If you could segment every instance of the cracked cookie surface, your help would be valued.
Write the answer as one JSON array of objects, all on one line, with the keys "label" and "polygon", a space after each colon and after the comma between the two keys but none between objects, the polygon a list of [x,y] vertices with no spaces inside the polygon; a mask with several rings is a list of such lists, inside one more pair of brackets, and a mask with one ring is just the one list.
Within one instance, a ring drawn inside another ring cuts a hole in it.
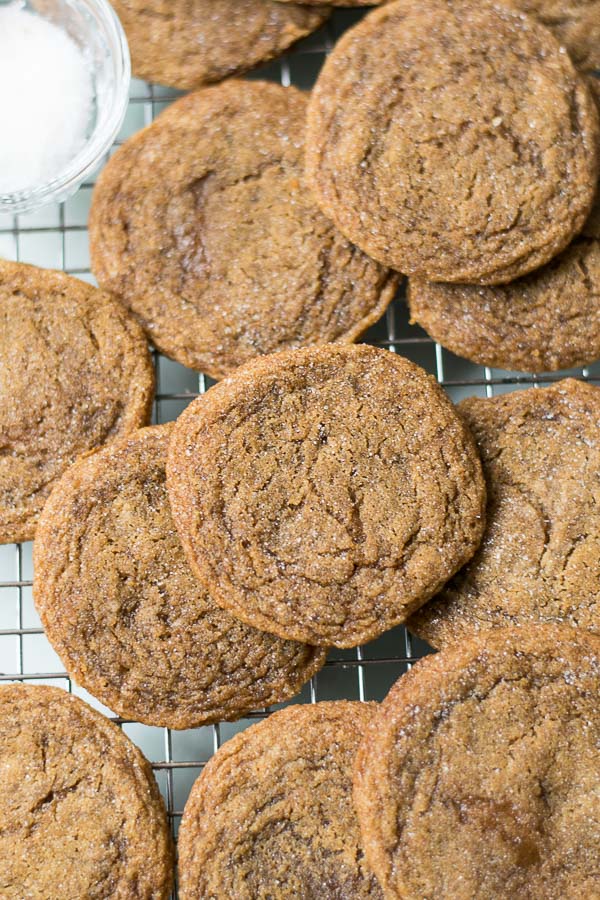
[{"label": "cracked cookie surface", "polygon": [[372,12],[339,41],[323,67],[309,102],[307,141],[307,178],[320,205],[347,237],[380,262],[407,274],[434,281],[503,284],[542,265],[563,249],[582,228],[591,209],[598,172],[598,114],[586,85],[552,35],[532,18],[499,4],[469,0],[425,0],[421,4],[402,0]]},{"label": "cracked cookie surface", "polygon": [[194,786],[184,812],[179,839],[179,863],[181,899],[234,897],[238,900],[266,900],[340,898],[347,900],[382,899],[381,889],[365,865],[356,816],[352,804],[352,767],[359,742],[378,705],[343,701],[288,707],[231,739],[212,757]]},{"label": "cracked cookie surface", "polygon": [[268,0],[110,0],[125,30],[131,52],[133,72],[138,77],[187,90],[242,73],[281,54],[293,43],[317,29],[328,17],[328,7],[310,8],[296,3],[282,4]]},{"label": "cracked cookie surface", "polygon": [[190,728],[217,721],[240,718],[244,713],[288,699],[324,665],[326,650],[280,639],[245,625],[217,606],[197,582],[187,564],[171,515],[165,484],[166,455],[172,425],[165,425],[140,430],[123,441],[81,460],[65,474],[50,496],[41,518],[34,549],[34,599],[47,635],[73,679],[122,717],[173,728]]},{"label": "cracked cookie surface", "polygon": [[169,357],[218,379],[255,356],[303,344],[353,340],[382,315],[394,294],[398,278],[353,247],[320,212],[304,185],[303,162],[306,97],[298,90],[264,82],[233,81],[181,99],[119,150],[101,175],[94,196],[90,222],[92,266],[101,284],[121,299],[139,317],[150,339]]},{"label": "cracked cookie surface", "polygon": [[2,764],[0,799],[2,822],[0,829],[0,894],[4,900],[132,900],[168,900],[172,879],[173,854],[164,807],[149,764],[135,746],[117,727],[73,695],[53,687],[13,684],[0,687],[0,757]]},{"label": "cracked cookie surface", "polygon": [[175,522],[192,567],[217,602],[251,625],[293,639],[345,647],[365,642],[404,620],[408,614],[426,601],[473,555],[483,531],[484,484],[473,441],[444,392],[420,367],[392,353],[366,346],[326,345],[262,357],[242,368],[188,407],[175,424],[167,466],[169,493]]},{"label": "cracked cookie surface", "polygon": [[503,900],[508,897],[555,900],[595,897],[600,893],[600,822],[598,753],[600,726],[597,699],[600,688],[600,638],[563,626],[525,626],[497,631],[420,661],[396,683],[371,723],[356,759],[354,796],[367,860],[379,879],[388,900],[451,897],[455,900]]},{"label": "cracked cookie surface", "polygon": [[83,282],[59,272],[0,260],[0,543],[33,539],[38,516],[54,482],[79,454],[148,423],[154,391],[154,375],[147,343],[138,325],[113,298]]},{"label": "cracked cookie surface", "polygon": [[469,564],[434,599],[408,621],[408,627],[436,647],[467,638],[476,631],[519,622],[562,622],[600,633],[600,495],[597,482],[600,469],[600,388],[568,378],[549,388],[533,388],[489,399],[468,398],[458,407],[475,438],[482,460],[488,491],[487,527],[480,547]]}]

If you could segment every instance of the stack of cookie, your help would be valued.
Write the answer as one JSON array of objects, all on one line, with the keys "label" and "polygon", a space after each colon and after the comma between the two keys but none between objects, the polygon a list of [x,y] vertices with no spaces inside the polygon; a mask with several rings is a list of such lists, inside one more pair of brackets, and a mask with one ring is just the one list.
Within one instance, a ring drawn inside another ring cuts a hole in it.
[{"label": "stack of cookie", "polygon": [[[181,897],[347,897],[504,896],[505,887],[535,897],[562,896],[567,877],[577,896],[593,896],[599,882],[600,824],[597,820],[600,648],[596,603],[600,576],[597,565],[600,390],[571,380],[554,387],[464,403],[461,418],[433,379],[403,358],[371,347],[332,345],[273,354],[243,366],[189,406],[174,425],[143,429],[76,462],[55,486],[41,516],[35,547],[35,599],[49,637],[77,681],[125,716],[176,728],[240,716],[256,705],[289,697],[324,661],[323,643],[347,648],[373,637],[412,614],[410,627],[449,646],[402,678],[382,705],[338,702],[285,709],[227,742],[204,769],[187,802],[178,843]],[[481,467],[469,427],[481,451],[489,492],[488,531],[481,546],[485,493]],[[162,819],[157,867],[170,857]],[[151,845],[141,841],[127,858],[134,868]],[[77,784],[89,785],[90,775],[79,768]],[[143,815],[161,815],[154,799]],[[115,788],[128,797],[131,790],[126,780]],[[72,804],[86,807],[77,787]],[[422,606],[445,582],[444,594]],[[168,888],[161,874],[155,897]]]},{"label": "stack of cookie", "polygon": [[118,714],[151,724],[183,728],[240,717],[251,710],[288,699],[323,666],[326,646],[354,647],[403,622],[474,556],[484,527],[485,492],[481,465],[471,435],[434,379],[403,358],[366,346],[331,345],[271,355],[244,366],[192,403],[174,425],[145,428],[77,461],[53,487],[36,531],[34,598],[47,634],[73,678]]},{"label": "stack of cookie", "polygon": [[[326,21],[332,7],[365,7],[383,5],[391,0],[329,0],[327,6],[316,0],[215,0],[110,0],[126,31],[132,58],[133,72],[140,78],[186,90],[200,87],[246,71],[281,54],[296,41],[314,31]],[[499,0],[536,18],[551,30],[581,71],[588,72],[600,69],[600,19],[597,0]]]},{"label": "stack of cookie", "polygon": [[[233,81],[182,98],[116,153],[98,181],[90,222],[92,266],[102,286],[116,295],[134,313],[157,348],[179,362],[219,378],[254,356],[309,343],[357,339],[384,312],[403,273],[410,276],[408,294],[412,317],[443,345],[479,364],[542,372],[590,363],[600,355],[600,219],[595,201],[599,168],[599,132],[595,80],[580,75],[548,29],[522,14],[498,4],[431,0],[417,9],[408,0],[383,6],[346,34],[330,55],[309,101],[296,91],[265,83]],[[380,65],[381,48],[389,47],[385,70]]]},{"label": "stack of cookie", "polygon": [[[339,42],[321,72],[309,104],[307,143],[307,178],[321,207],[349,239],[379,262],[409,275],[409,302],[412,315],[438,342],[476,362],[511,369],[550,370],[589,363],[600,355],[600,249],[597,207],[592,209],[598,181],[598,115],[590,86],[546,27],[502,4],[431,0],[417,5],[401,0],[368,16]],[[600,20],[598,4],[585,5],[592,13]],[[382,51],[388,63],[380,65]]]},{"label": "stack of cookie", "polygon": [[[412,318],[424,327],[433,338],[458,355],[479,364],[517,371],[550,372],[588,364],[600,358],[600,198],[597,194],[592,210],[581,231],[560,254],[529,274],[506,284],[488,285],[433,283],[418,277],[409,279],[408,301]],[[600,105],[600,80],[591,77],[587,82]]]},{"label": "stack of cookie", "polygon": [[[600,353],[599,119],[591,87],[547,28],[506,0],[396,0],[367,15],[333,50],[309,99],[295,89],[234,79],[205,87],[269,58],[324,21],[326,8],[277,0],[211,0],[170,4],[118,0],[138,74],[198,91],[180,99],[114,154],[97,182],[90,219],[92,265],[101,289],[28,266],[0,262],[1,380],[10,399],[2,410],[0,542],[35,538],[34,599],[48,638],[76,682],[125,719],[178,729],[235,719],[293,697],[324,664],[328,647],[356,647],[403,623],[442,651],[403,676],[383,704],[328,703],[284,709],[226,743],[205,768],[186,805],[180,844],[181,897],[194,898],[600,897],[599,741],[600,635],[600,389],[572,380],[454,407],[435,380],[403,357],[353,342],[385,311],[404,273],[413,315],[442,343],[481,363],[539,370],[586,363]],[[0,804],[8,826],[0,831],[0,897],[167,897],[172,885],[173,853],[162,803],[147,763],[113,724],[63,692],[43,687],[0,687]],[[166,356],[221,380],[168,425],[148,426],[155,383],[146,338]],[[520,3],[554,25],[583,70],[598,62],[589,36],[600,30],[596,2],[576,4],[571,19],[554,21],[551,4]]]}]

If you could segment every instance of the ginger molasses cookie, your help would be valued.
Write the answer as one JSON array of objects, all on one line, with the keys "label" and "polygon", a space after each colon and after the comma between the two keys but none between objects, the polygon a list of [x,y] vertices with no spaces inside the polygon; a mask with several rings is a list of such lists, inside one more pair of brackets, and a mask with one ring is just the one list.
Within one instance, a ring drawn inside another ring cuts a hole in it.
[{"label": "ginger molasses cookie", "polygon": [[34,550],[34,599],[48,637],[72,678],[121,716],[154,725],[183,728],[238,718],[248,711],[288,699],[324,664],[326,650],[278,638],[245,625],[217,606],[193,577],[185,558],[171,515],[165,484],[166,453],[172,425],[146,428],[76,463],[55,486],[41,517]]},{"label": "ginger molasses cookie", "polygon": [[509,897],[551,900],[600,896],[600,805],[597,800],[600,789],[600,717],[597,700],[600,689],[600,638],[563,626],[531,626],[501,630],[421,660],[396,683],[373,719],[357,755],[354,796],[367,860],[380,881],[386,900],[437,898],[503,900]]},{"label": "ginger molasses cookie", "polygon": [[511,0],[518,8],[533,15],[551,30],[557,38],[567,49],[576,66],[583,71],[591,71],[600,69],[600,0]]},{"label": "ginger molasses cookie", "polygon": [[0,781],[0,894],[4,900],[67,900],[104,900],[109,898],[167,900],[172,882],[173,853],[164,807],[149,764],[131,741],[116,726],[73,695],[53,687],[13,684],[0,687],[0,758],[3,772]]},{"label": "ginger molasses cookie", "polygon": [[382,898],[380,887],[365,865],[357,821],[352,804],[352,765],[361,738],[378,705],[353,702],[327,702],[314,705],[290,706],[232,738],[210,760],[194,786],[184,812],[179,839],[180,897],[184,900],[201,897],[234,897],[238,900],[301,898],[308,900],[320,898]]},{"label": "ginger molasses cookie", "polygon": [[33,539],[38,516],[54,482],[79,454],[148,423],[155,385],[151,359],[142,331],[117,301],[86,283],[62,273],[0,260],[0,543]]},{"label": "ginger molasses cookie", "polygon": [[318,202],[343,233],[372,257],[404,273],[434,281],[492,284],[508,282],[550,260],[581,230],[590,211],[598,174],[598,114],[586,84],[551,33],[534,19],[498,3],[472,0],[422,0],[400,0],[371,13],[341,39],[324,65],[309,103],[307,143],[307,175]]},{"label": "ginger molasses cookie", "polygon": [[485,495],[480,463],[470,435],[437,382],[416,365],[392,353],[366,346],[325,345],[273,355],[249,363],[188,407],[175,425],[168,458],[168,486],[174,518],[191,565],[216,602],[253,626],[296,640],[347,647],[370,640],[400,622],[433,595],[473,554],[482,536]]},{"label": "ginger molasses cookie", "polygon": [[282,4],[268,0],[110,0],[125,29],[131,53],[133,73],[141,78],[187,90],[242,73],[281,54],[294,42],[316,30],[329,16],[326,6],[308,7],[295,3]]},{"label": "ginger molasses cookie", "polygon": [[317,208],[303,182],[303,163],[306,98],[300,91],[264,82],[232,81],[185,97],[165,111],[154,124],[131,139],[115,154],[101,176],[95,192],[90,223],[92,265],[101,284],[114,293],[138,316],[151,340],[170,358],[219,378],[255,356],[302,344],[353,340],[381,316],[393,296],[398,278],[349,244]]},{"label": "ginger molasses cookie", "polygon": [[482,459],[488,492],[487,526],[482,544],[470,563],[432,601],[409,620],[408,627],[435,646],[443,646],[458,639],[466,639],[475,632],[518,622],[564,622],[600,634],[600,497],[597,478],[600,470],[600,388],[568,378],[548,388],[533,388],[488,399],[468,398],[458,407],[474,436]]}]

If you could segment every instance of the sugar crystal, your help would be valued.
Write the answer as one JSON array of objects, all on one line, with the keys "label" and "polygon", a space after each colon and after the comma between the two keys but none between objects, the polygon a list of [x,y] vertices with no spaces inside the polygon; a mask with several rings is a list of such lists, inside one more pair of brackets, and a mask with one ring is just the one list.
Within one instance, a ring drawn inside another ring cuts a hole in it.
[{"label": "sugar crystal", "polygon": [[83,52],[69,35],[58,26],[23,8],[19,2],[0,7],[0,194],[41,186],[56,177],[74,157],[84,144],[92,113],[93,93],[91,71]]}]

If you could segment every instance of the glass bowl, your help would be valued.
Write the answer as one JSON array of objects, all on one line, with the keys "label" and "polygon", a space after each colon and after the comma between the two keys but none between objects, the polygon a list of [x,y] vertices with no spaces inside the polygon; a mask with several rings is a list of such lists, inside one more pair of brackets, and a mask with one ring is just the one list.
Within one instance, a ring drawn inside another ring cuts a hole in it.
[{"label": "glass bowl", "polygon": [[82,49],[90,67],[93,95],[93,109],[84,144],[71,160],[47,182],[10,193],[0,193],[0,215],[31,211],[48,203],[61,201],[76,191],[79,186],[99,165],[111,146],[122,124],[127,107],[131,72],[129,50],[123,29],[114,11],[107,0],[21,0],[22,7],[43,17],[65,30],[69,36]]}]

